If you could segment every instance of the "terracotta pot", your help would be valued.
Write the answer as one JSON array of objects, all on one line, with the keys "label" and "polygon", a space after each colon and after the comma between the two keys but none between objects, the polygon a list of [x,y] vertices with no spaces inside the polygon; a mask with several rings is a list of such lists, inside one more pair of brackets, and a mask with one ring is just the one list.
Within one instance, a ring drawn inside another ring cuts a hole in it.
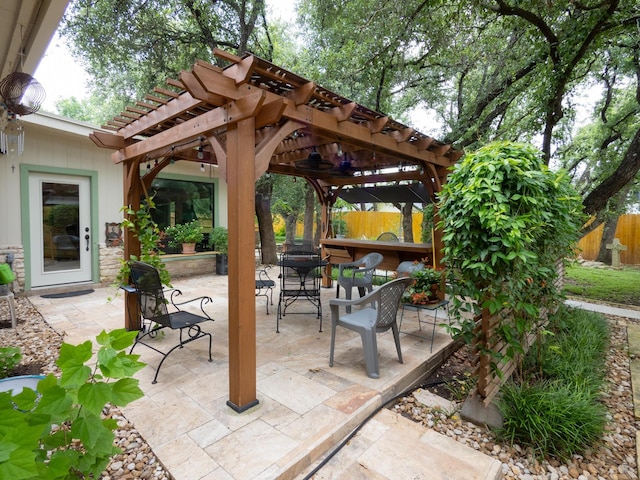
[{"label": "terracotta pot", "polygon": [[182,253],[185,254],[194,254],[195,252],[195,248],[196,244],[194,243],[183,243],[182,246]]}]

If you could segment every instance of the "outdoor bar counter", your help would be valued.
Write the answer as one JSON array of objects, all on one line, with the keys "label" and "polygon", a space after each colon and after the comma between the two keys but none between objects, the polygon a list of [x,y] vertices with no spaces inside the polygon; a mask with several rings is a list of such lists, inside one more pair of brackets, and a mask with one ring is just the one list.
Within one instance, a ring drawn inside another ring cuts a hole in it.
[{"label": "outdoor bar counter", "polygon": [[[395,271],[400,263],[404,261],[413,261],[420,260],[427,257],[433,262],[433,252],[431,244],[394,242],[387,242],[352,239],[347,239],[327,238],[320,241],[323,251],[323,256],[328,262],[327,270],[333,265],[354,261],[371,252],[380,252],[384,257],[379,269],[390,270]],[[327,277],[325,274],[324,278],[326,281]]]}]

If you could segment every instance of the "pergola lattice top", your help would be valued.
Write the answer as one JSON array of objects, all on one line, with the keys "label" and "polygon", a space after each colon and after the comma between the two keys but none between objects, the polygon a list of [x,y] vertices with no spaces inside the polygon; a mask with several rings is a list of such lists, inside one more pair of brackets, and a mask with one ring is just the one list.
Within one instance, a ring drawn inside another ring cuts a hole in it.
[{"label": "pergola lattice top", "polygon": [[[268,161],[267,171],[315,178],[324,184],[340,185],[382,181],[417,180],[425,181],[425,177],[444,177],[446,169],[438,168],[451,166],[463,153],[382,114],[356,103],[291,72],[253,55],[239,57],[217,49],[214,54],[230,63],[224,69],[199,60],[190,71],[181,73],[179,80],[168,79],[168,88],[155,87],[154,92],[109,121],[103,128],[114,131],[114,136],[96,131],[91,137],[99,146],[117,149],[113,161],[161,159],[169,158],[198,161],[196,147],[203,145],[205,152],[205,163],[219,164],[215,149],[202,140],[214,138],[224,146],[227,123],[247,114],[247,108],[239,103],[252,104],[248,97],[256,97],[256,91],[264,92],[260,105],[251,111],[256,121],[256,146],[270,138],[287,122],[296,122],[288,127]],[[313,172],[299,165],[315,150],[323,158],[323,168]],[[190,123],[199,123],[198,128],[182,129],[178,136],[168,133]],[[225,113],[216,117],[211,113],[222,108]],[[136,144],[145,140],[146,148],[136,148]],[[385,174],[381,173],[384,169],[396,169]]]}]

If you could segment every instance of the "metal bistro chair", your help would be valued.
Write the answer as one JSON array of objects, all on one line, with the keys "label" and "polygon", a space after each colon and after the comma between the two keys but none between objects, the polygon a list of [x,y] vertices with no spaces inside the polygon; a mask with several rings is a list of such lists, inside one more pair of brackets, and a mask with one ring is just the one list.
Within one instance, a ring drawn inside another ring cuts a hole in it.
[{"label": "metal bistro chair", "polygon": [[[209,362],[212,362],[212,335],[202,330],[200,324],[204,322],[213,320],[204,310],[203,306],[213,300],[209,297],[204,296],[181,302],[176,302],[176,298],[183,294],[179,289],[172,289],[168,302],[165,296],[165,292],[157,269],[149,264],[137,261],[130,262],[131,275],[135,288],[124,288],[128,291],[137,295],[139,309],[142,317],[141,331],[130,351],[130,354],[138,344],[144,345],[161,354],[163,357],[159,364],[152,383],[157,383],[157,379],[160,369],[167,358],[174,350],[185,347],[184,345],[200,338],[209,337]],[[179,331],[179,343],[165,353],[147,341],[155,337],[159,332],[166,328]],[[181,309],[181,305],[199,301],[202,315],[198,315]],[[168,306],[170,302],[173,311],[169,312]]]},{"label": "metal bistro chair", "polygon": [[[341,326],[359,333],[362,339],[367,375],[371,378],[379,378],[379,368],[377,344],[377,333],[382,333],[391,329],[393,334],[399,361],[403,364],[399,334],[399,329],[396,317],[403,292],[413,281],[409,278],[400,278],[385,284],[358,300],[330,299],[332,329],[329,366],[333,367],[336,327]],[[358,306],[374,303],[375,307],[367,306],[347,315],[340,316],[339,307]]]},{"label": "metal bistro chair", "polygon": [[270,278],[268,274],[267,270],[270,266],[265,267],[265,268],[258,270],[258,277],[255,281],[255,297],[262,296],[266,298],[266,310],[267,316],[269,313],[269,300],[272,306],[273,304],[273,291],[276,285],[275,281]]},{"label": "metal bistro chair", "polygon": [[[321,280],[322,276],[321,269],[326,263],[317,252],[299,251],[288,251],[282,253],[279,263],[281,270],[279,275],[280,285],[280,290],[277,314],[276,332],[279,333],[279,325],[281,318],[285,316],[288,307],[298,300],[307,300],[313,305],[313,312],[317,312],[317,317],[320,321],[319,331],[322,332]],[[290,313],[310,313],[296,311]]]},{"label": "metal bistro chair", "polygon": [[[342,263],[338,265],[339,270],[338,272],[336,298],[339,298],[340,290],[341,285],[344,289],[347,300],[352,298],[352,289],[357,286],[360,297],[373,290],[373,278],[376,268],[383,262],[383,255],[376,252],[372,252],[353,262]],[[349,306],[347,312],[352,311]]]},{"label": "metal bistro chair", "polygon": [[387,242],[399,242],[399,239],[397,235],[392,232],[384,232],[378,236],[376,240],[376,241]]}]

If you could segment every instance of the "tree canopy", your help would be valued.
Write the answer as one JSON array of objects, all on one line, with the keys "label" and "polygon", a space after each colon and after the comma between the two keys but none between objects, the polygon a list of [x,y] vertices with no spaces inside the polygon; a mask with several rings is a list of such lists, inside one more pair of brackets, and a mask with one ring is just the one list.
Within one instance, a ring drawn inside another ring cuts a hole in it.
[{"label": "tree canopy", "polygon": [[[210,52],[217,46],[237,54],[252,52],[373,109],[387,113],[411,125],[410,112],[424,110],[440,125],[440,132],[427,132],[469,152],[495,139],[532,142],[540,147],[547,165],[567,167],[583,196],[585,211],[602,219],[609,206],[629,203],[628,198],[616,201],[616,195],[631,195],[637,187],[640,164],[640,37],[638,33],[640,6],[633,0],[576,0],[518,2],[514,0],[431,1],[299,0],[296,20],[291,12],[290,27],[267,20],[265,0],[103,0],[75,0],[65,19],[63,34],[73,42],[75,52],[88,66],[96,91],[111,101],[122,99],[121,106],[139,98],[198,59],[215,62]],[[598,95],[585,115],[580,109],[587,91]]]}]

